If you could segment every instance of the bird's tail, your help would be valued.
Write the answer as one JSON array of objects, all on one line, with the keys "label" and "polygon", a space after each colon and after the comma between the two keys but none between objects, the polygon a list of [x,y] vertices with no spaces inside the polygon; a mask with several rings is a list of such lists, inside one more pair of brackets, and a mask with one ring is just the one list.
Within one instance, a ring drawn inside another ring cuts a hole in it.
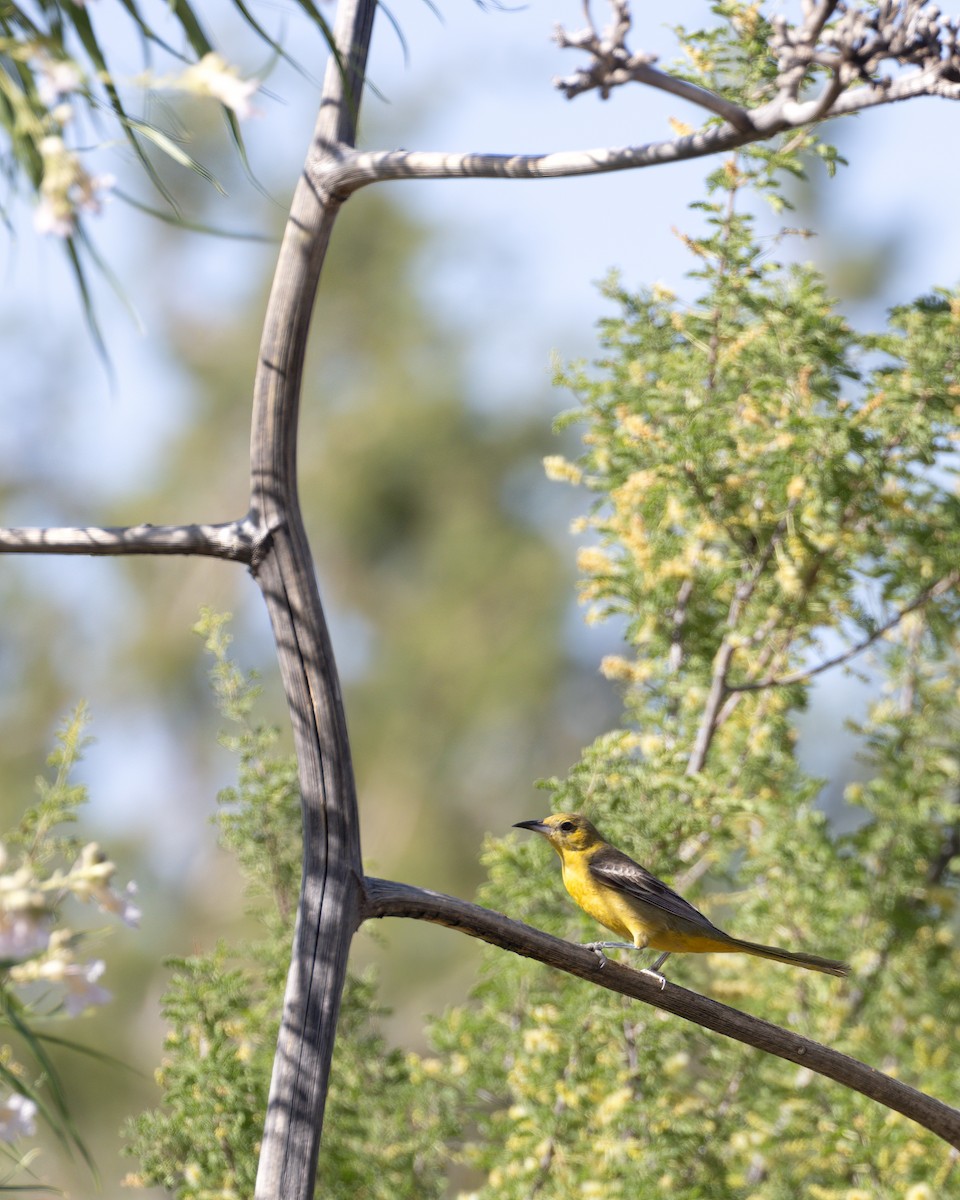
[{"label": "bird's tail", "polygon": [[827,959],[810,953],[788,951],[731,937],[731,943],[736,949],[753,955],[794,965],[840,977],[846,977],[850,971],[849,965],[840,961]]}]

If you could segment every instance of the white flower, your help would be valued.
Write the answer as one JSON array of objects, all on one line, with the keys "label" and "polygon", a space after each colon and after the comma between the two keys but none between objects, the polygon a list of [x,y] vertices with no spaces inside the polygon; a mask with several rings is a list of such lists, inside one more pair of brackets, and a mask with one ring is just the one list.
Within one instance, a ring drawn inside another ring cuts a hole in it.
[{"label": "white flower", "polygon": [[115,184],[114,178],[108,175],[92,176],[85,170],[76,154],[69,150],[60,136],[50,135],[41,139],[38,146],[43,164],[43,175],[40,187],[40,201],[34,213],[34,225],[38,232],[69,238],[75,230],[78,210],[100,213],[105,196]]},{"label": "white flower", "polygon": [[37,233],[54,236],[66,239],[72,235],[75,229],[75,220],[72,208],[67,208],[55,202],[51,197],[43,196],[34,211],[33,218],[34,229]]},{"label": "white flower", "polygon": [[77,181],[72,194],[77,207],[89,212],[99,214],[116,185],[116,177],[110,173],[91,176],[81,170],[81,176]]},{"label": "white flower", "polygon": [[77,66],[71,61],[62,59],[54,59],[45,53],[41,53],[36,59],[37,75],[36,79],[38,96],[42,104],[49,109],[53,108],[63,97],[79,90],[83,84],[83,75]]},{"label": "white flower", "polygon": [[76,938],[68,929],[57,929],[51,934],[46,955],[9,967],[9,980],[18,985],[41,983],[64,988],[63,1005],[69,1016],[75,1017],[90,1007],[108,1003],[112,998],[111,993],[97,984],[106,969],[102,959],[84,963],[75,961],[73,949]]},{"label": "white flower", "polygon": [[198,62],[187,69],[177,81],[178,88],[196,95],[213,97],[226,107],[231,108],[241,120],[255,115],[257,111],[250,98],[259,90],[259,80],[242,80],[235,68],[230,66],[216,53],[208,53]]},{"label": "white flower", "polygon": [[46,949],[50,938],[51,916],[42,893],[37,890],[29,871],[22,867],[11,873],[0,875],[0,960],[16,962],[30,957]]},{"label": "white flower", "polygon": [[11,1142],[22,1136],[32,1136],[36,1133],[35,1116],[38,1108],[34,1102],[21,1094],[13,1093],[0,1108],[0,1140]]}]

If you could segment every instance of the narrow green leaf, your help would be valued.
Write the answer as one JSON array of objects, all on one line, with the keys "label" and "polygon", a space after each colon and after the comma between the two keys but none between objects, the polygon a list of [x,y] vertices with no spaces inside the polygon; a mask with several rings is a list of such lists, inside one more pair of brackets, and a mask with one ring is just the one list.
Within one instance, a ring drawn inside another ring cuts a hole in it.
[{"label": "narrow green leaf", "polygon": [[76,244],[76,236],[67,239],[66,247],[82,302],[85,318],[97,352],[112,378],[113,374],[105,341],[95,313],[92,297]]},{"label": "narrow green leaf", "polygon": [[141,33],[143,39],[145,60],[149,61],[149,44],[154,43],[172,56],[181,60],[185,59],[184,55],[178,51],[168,42],[159,35],[146,21],[142,16],[134,0],[119,0],[137,26]]},{"label": "narrow green leaf", "polygon": [[128,1072],[141,1078],[145,1077],[143,1072],[120,1058],[70,1039],[39,1030],[34,1030],[34,1035],[38,1040],[91,1057],[97,1061]]},{"label": "narrow green leaf", "polygon": [[213,48],[188,0],[172,0],[171,8],[175,16],[180,23],[191,46],[198,58],[212,52]]},{"label": "narrow green leaf", "polygon": [[227,193],[210,171],[188,154],[167,135],[155,127],[134,118],[126,117],[125,122],[141,136],[153,142],[170,158],[177,163],[194,171],[214,186],[223,196]]},{"label": "narrow green leaf", "polygon": [[278,244],[281,239],[277,236],[255,232],[226,230],[201,222],[192,221],[155,208],[141,201],[121,190],[115,189],[113,194],[134,208],[158,220],[189,232],[194,232],[209,236],[268,244]]},{"label": "narrow green leaf", "polygon": [[276,55],[288,63],[304,78],[316,86],[319,86],[319,80],[309,72],[290,54],[284,48],[281,43],[274,39],[256,19],[250,11],[244,0],[233,0],[234,5],[244,19],[263,41],[273,49]]},{"label": "narrow green leaf", "polygon": [[[133,302],[120,281],[107,262],[98,252],[85,228],[81,226],[78,230],[76,236],[83,246],[85,252],[90,258],[97,269],[109,284],[117,297],[125,307],[140,334],[145,331],[145,326]],[[109,360],[104,350],[105,364],[109,367]]]}]

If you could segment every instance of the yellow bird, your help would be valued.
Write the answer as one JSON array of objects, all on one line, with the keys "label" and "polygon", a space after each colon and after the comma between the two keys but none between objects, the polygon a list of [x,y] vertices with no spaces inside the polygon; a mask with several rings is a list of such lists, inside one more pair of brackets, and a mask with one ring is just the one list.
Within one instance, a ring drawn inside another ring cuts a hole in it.
[{"label": "yellow bird", "polygon": [[671,953],[741,952],[839,976],[849,974],[848,964],[810,954],[784,950],[735,938],[717,927],[696,908],[621,851],[608,844],[589,820],[580,814],[560,813],[538,820],[519,821],[514,827],[535,831],[545,837],[561,859],[563,882],[572,899],[591,917],[616,934],[631,941],[588,943],[604,963],[603,949],[618,947],[663,951],[648,970],[655,974]]}]

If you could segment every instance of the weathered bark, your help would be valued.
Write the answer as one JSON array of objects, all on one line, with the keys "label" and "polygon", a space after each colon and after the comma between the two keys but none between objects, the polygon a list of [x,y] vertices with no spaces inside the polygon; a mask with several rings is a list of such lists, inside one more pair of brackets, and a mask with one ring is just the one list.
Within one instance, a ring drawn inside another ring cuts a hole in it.
[{"label": "weathered bark", "polygon": [[358,922],[358,891],[362,871],[355,786],[340,687],[299,504],[296,465],[298,413],[306,342],[320,274],[339,201],[314,182],[320,166],[354,143],[358,107],[376,0],[342,0],[334,33],[339,54],[328,66],[315,133],[289,215],[265,317],[254,395],[251,453],[251,521],[259,532],[250,567],[266,599],[295,736],[303,809],[303,867],[301,892],[255,1193],[258,1200],[308,1200],[312,1197],[331,1059],[350,943]]}]

